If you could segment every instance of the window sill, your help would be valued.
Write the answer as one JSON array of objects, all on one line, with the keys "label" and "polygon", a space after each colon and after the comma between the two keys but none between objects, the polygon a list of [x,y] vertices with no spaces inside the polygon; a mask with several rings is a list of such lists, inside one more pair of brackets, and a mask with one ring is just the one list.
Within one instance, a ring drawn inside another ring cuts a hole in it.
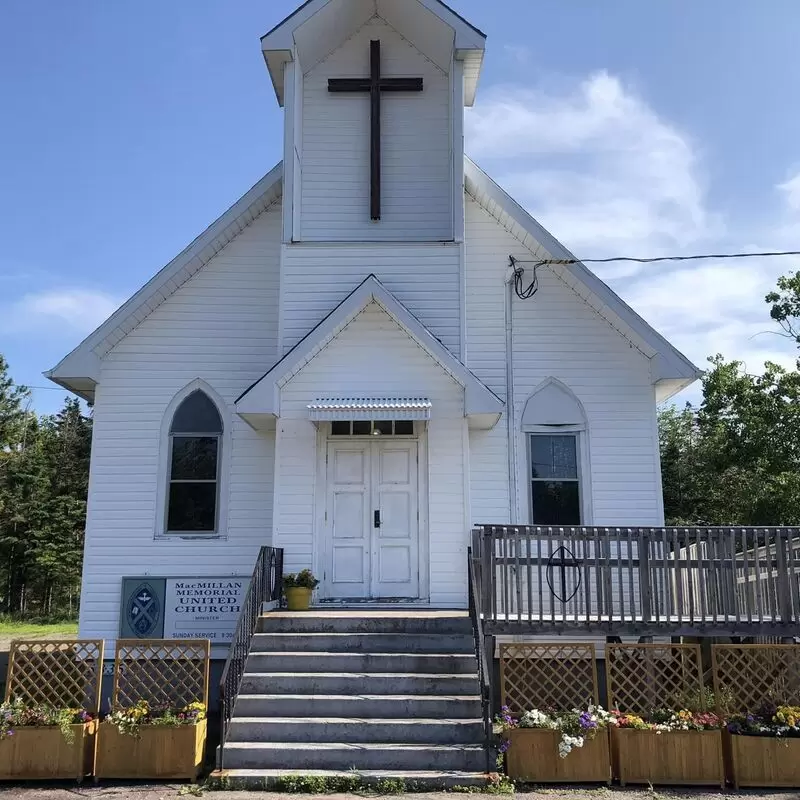
[{"label": "window sill", "polygon": [[155,533],[154,539],[157,541],[173,541],[177,540],[190,541],[207,541],[228,540],[227,534],[219,533],[162,533]]}]

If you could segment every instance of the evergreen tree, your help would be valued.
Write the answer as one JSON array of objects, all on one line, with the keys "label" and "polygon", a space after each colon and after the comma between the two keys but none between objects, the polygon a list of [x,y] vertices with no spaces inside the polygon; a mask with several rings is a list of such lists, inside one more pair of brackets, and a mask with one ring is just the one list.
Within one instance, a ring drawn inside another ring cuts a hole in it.
[{"label": "evergreen tree", "polygon": [[39,418],[27,409],[31,398],[24,387],[16,386],[10,377],[5,360],[0,355],[0,607],[9,613],[49,614],[73,613],[77,610],[83,546],[91,439],[91,418],[83,414],[79,400],[67,399],[59,414]]}]

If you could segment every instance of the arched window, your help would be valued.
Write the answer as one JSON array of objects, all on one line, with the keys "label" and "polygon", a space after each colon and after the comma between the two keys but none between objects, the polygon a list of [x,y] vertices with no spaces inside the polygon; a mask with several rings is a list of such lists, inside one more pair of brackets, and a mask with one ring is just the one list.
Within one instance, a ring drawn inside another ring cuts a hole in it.
[{"label": "arched window", "polygon": [[586,511],[588,498],[584,466],[586,462],[586,415],[580,402],[564,384],[552,378],[544,382],[527,401],[522,418],[522,426],[528,441],[528,475],[530,483],[530,520],[533,525],[575,525],[588,524]]},{"label": "arched window", "polygon": [[217,533],[219,514],[219,489],[223,423],[216,404],[199,388],[187,396],[180,404],[173,415],[169,431],[168,485],[166,519],[167,533]]}]

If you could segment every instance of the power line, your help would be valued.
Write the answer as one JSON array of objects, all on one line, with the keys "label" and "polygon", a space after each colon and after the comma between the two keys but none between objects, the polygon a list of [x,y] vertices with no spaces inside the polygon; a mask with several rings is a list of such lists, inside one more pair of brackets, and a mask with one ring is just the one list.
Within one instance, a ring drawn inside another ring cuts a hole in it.
[{"label": "power line", "polygon": [[792,256],[800,256],[800,251],[768,251],[764,252],[729,253],[715,254],[703,254],[683,256],[670,256],[643,258],[624,256],[607,258],[561,259],[553,259],[523,260],[512,257],[512,262],[521,264],[552,265],[567,265],[581,263],[601,263],[630,262],[643,264],[672,261],[676,262],[702,260],[714,260]]}]

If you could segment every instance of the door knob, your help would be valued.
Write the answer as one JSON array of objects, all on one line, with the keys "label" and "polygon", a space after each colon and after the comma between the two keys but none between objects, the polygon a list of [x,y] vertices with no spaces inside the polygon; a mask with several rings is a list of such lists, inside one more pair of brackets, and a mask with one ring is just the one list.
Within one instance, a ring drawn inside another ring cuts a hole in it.
[{"label": "door knob", "polygon": [[376,529],[381,527],[381,517],[380,510],[375,510],[374,513],[374,526]]}]

